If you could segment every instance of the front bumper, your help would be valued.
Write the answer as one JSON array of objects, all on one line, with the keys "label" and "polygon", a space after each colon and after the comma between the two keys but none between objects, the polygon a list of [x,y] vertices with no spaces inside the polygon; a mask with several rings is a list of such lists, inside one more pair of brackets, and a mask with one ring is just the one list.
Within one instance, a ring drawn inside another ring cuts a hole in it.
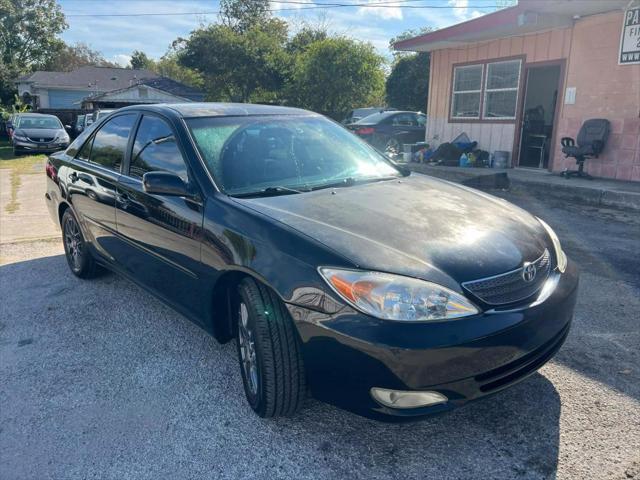
[{"label": "front bumper", "polygon": [[51,153],[62,150],[68,147],[69,142],[60,142],[40,143],[20,140],[16,140],[14,136],[13,141],[13,145],[14,149],[21,151],[30,151],[38,153]]},{"label": "front bumper", "polygon": [[[378,320],[347,308],[335,315],[327,315],[295,306],[288,306],[302,340],[307,381],[313,395],[317,398],[358,414],[383,420],[401,420],[443,412],[475,399],[497,392],[531,375],[549,360],[564,343],[570,327],[577,294],[578,275],[572,263],[560,277],[552,294],[539,304],[507,311],[496,310],[471,317],[444,322],[409,323]],[[371,397],[370,390],[374,387],[406,391],[433,391],[446,395],[447,403],[412,409],[395,409],[382,406]]]}]

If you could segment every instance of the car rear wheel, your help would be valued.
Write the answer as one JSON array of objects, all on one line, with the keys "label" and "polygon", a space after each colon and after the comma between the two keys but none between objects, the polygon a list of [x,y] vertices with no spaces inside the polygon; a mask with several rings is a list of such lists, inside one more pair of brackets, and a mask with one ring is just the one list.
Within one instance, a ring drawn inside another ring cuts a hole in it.
[{"label": "car rear wheel", "polygon": [[305,381],[300,342],[292,320],[283,303],[273,291],[251,279],[245,279],[240,283],[236,308],[237,335],[236,340],[242,378],[246,397],[253,410],[261,417],[290,416],[299,410],[303,404],[305,393]]},{"label": "car rear wheel", "polygon": [[400,155],[401,151],[401,145],[398,139],[394,137],[390,137],[385,146],[385,154],[392,159],[396,159]]},{"label": "car rear wheel", "polygon": [[78,277],[87,279],[96,276],[99,272],[99,268],[88,249],[84,238],[77,220],[75,216],[70,209],[67,209],[63,215],[62,220],[63,241],[67,262],[72,272]]}]

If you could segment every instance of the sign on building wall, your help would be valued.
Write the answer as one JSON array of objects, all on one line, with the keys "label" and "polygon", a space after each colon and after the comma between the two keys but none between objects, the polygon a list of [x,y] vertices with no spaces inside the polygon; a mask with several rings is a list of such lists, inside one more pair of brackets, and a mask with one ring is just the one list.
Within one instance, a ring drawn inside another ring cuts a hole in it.
[{"label": "sign on building wall", "polygon": [[623,26],[622,31],[620,46],[619,64],[640,64],[640,6],[629,9],[624,12]]}]

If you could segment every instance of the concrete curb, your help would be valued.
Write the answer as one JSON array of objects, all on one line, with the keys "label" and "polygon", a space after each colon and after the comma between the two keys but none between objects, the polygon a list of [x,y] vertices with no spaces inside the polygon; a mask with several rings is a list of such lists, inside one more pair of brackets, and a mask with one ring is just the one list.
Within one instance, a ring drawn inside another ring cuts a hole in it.
[{"label": "concrete curb", "polygon": [[413,171],[462,184],[482,190],[502,189],[509,190],[515,193],[542,198],[552,198],[592,206],[613,208],[632,211],[640,211],[640,193],[628,191],[610,190],[596,187],[592,188],[579,185],[548,183],[544,181],[544,177],[526,180],[509,175],[505,170],[496,171],[481,169],[440,169],[418,164],[408,164],[408,168]]}]

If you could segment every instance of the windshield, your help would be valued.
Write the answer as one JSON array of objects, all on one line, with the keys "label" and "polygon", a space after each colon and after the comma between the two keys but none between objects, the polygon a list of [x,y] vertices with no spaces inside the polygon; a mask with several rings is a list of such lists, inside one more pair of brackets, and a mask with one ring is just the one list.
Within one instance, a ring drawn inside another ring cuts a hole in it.
[{"label": "windshield", "polygon": [[257,192],[273,187],[303,190],[317,188],[342,182],[349,184],[359,181],[381,179],[400,176],[400,172],[381,154],[347,130],[331,121],[319,116],[249,116],[245,117],[217,117],[195,118],[186,120],[204,160],[219,187],[229,195]]},{"label": "windshield", "polygon": [[17,128],[26,129],[58,129],[62,128],[60,121],[55,117],[22,117],[18,118]]}]

